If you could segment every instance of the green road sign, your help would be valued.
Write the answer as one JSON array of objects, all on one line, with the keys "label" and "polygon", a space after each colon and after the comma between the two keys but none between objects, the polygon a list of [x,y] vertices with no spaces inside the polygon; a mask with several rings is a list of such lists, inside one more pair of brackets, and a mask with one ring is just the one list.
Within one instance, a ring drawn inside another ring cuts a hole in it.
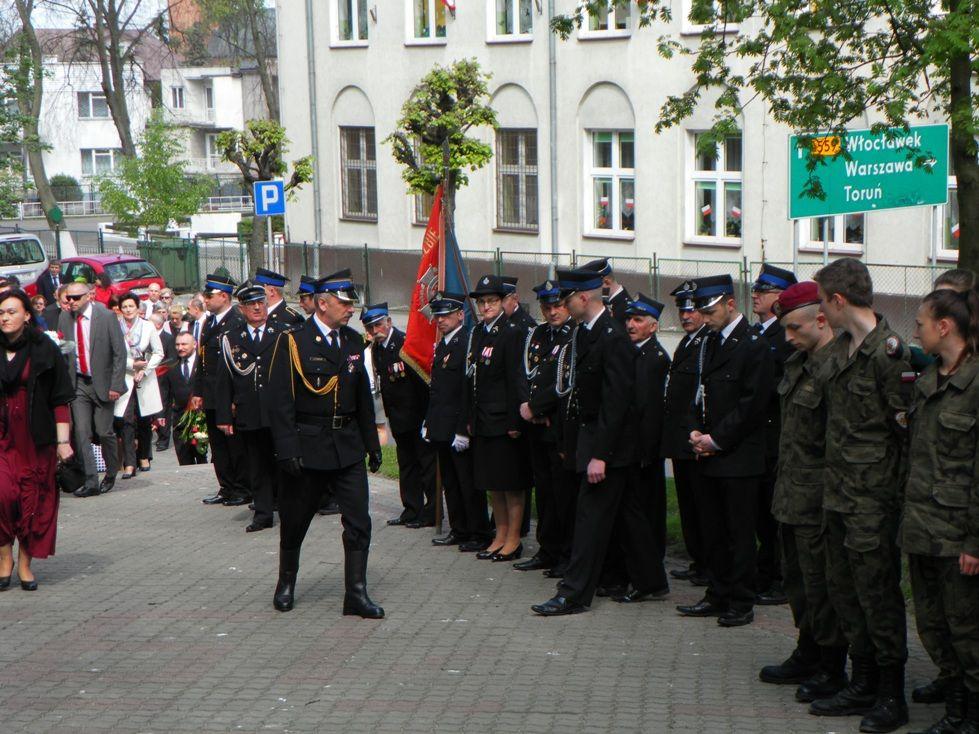
[{"label": "green road sign", "polygon": [[60,224],[63,219],[63,212],[58,206],[54,206],[47,212],[52,222],[56,224]]},{"label": "green road sign", "polygon": [[[912,127],[907,131],[897,130],[890,135],[863,130],[850,130],[842,138],[834,134],[815,134],[809,142],[813,156],[820,160],[811,175],[817,177],[825,193],[825,199],[816,198],[803,193],[810,175],[807,169],[808,150],[799,147],[800,136],[789,136],[789,219],[815,217],[918,206],[946,204],[948,192],[948,125],[927,125]],[[916,165],[915,158],[926,156],[930,163]],[[849,155],[849,159],[842,153],[844,149]]]}]

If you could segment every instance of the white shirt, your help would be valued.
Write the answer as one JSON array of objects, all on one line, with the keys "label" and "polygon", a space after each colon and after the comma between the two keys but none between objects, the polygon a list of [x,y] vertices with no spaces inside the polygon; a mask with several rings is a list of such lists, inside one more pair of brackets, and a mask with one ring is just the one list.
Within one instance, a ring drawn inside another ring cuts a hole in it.
[{"label": "white shirt", "polygon": [[216,326],[221,323],[226,314],[231,311],[231,307],[222,312],[218,314],[212,314],[214,317],[214,325]]},{"label": "white shirt", "polygon": [[619,293],[623,291],[623,286],[619,283],[617,289],[613,292],[610,291],[608,298],[611,300],[612,298],[616,297]]},{"label": "white shirt", "polygon": [[[187,371],[188,377],[193,374],[193,371],[196,359],[196,352],[191,352],[186,361]],[[181,375],[183,377],[184,362],[182,358],[180,358],[177,368]]]},{"label": "white shirt", "polygon": [[203,331],[207,316],[203,315],[191,324],[186,324],[186,330],[194,336],[196,341],[200,342],[200,337]]},{"label": "white shirt", "polygon": [[583,325],[589,332],[592,329],[594,325],[601,316],[605,312],[604,308],[598,312],[594,317]]},{"label": "white shirt", "polygon": [[720,333],[721,339],[721,344],[723,344],[734,330],[743,318],[743,314],[738,314],[737,318],[735,319],[722,329]]},{"label": "white shirt", "polygon": [[387,336],[383,343],[383,348],[387,348],[390,342],[393,335],[394,330],[393,325],[392,327],[389,331]]},{"label": "white shirt", "polygon": [[650,337],[638,343],[633,344],[637,350],[642,348],[648,341],[650,341],[651,337]]},{"label": "white shirt", "polygon": [[265,328],[266,324],[264,323],[256,327],[249,325],[247,327],[249,335],[252,339],[256,341],[260,341],[263,335]]},{"label": "white shirt", "polygon": [[[84,347],[88,371],[83,373],[80,362],[80,354],[82,350],[76,346],[76,371],[87,376],[91,376],[91,361],[92,357],[90,348],[91,342],[90,338],[91,322],[93,308],[90,302],[81,313],[77,314],[76,319],[81,319]],[[77,325],[75,328],[77,333]]]},{"label": "white shirt", "polygon": [[314,316],[313,319],[316,325],[326,339],[328,344],[332,346],[338,346],[339,340],[339,329],[333,329],[320,320],[318,316]]},{"label": "white shirt", "polygon": [[443,341],[447,346],[449,343],[462,328],[463,328],[464,324],[460,324],[457,328],[448,334],[443,337]]},{"label": "white shirt", "polygon": [[762,333],[767,332],[770,327],[777,321],[778,317],[774,315],[766,321],[761,322],[761,327]]}]

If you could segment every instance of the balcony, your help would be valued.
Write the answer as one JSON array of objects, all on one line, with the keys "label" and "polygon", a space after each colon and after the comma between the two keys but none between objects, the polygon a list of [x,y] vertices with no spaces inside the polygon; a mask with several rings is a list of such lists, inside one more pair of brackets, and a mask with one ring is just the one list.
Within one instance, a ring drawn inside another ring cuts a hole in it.
[{"label": "balcony", "polygon": [[201,158],[189,158],[185,159],[187,173],[196,173],[217,174],[221,175],[228,174],[240,174],[239,170],[235,165],[222,161],[219,156],[209,156]]}]

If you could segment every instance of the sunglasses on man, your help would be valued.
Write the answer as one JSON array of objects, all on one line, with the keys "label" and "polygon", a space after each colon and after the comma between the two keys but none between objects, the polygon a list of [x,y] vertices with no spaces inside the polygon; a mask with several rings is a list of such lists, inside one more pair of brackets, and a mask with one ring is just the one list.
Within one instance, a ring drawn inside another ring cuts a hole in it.
[{"label": "sunglasses on man", "polygon": [[66,294],[65,298],[69,301],[76,302],[81,300],[89,294]]}]

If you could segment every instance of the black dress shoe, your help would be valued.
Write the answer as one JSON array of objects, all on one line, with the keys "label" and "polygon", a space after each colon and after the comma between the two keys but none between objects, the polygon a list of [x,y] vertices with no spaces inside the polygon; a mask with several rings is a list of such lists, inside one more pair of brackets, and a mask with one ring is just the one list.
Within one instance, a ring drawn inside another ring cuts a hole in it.
[{"label": "black dress shoe", "polygon": [[71,493],[76,497],[80,498],[97,496],[101,493],[98,487],[84,487],[84,486]]},{"label": "black dress shoe", "polygon": [[105,476],[101,481],[98,490],[98,494],[105,494],[109,492],[114,488],[115,482],[115,476]]},{"label": "black dress shoe", "polygon": [[581,613],[587,611],[586,607],[580,604],[575,603],[562,596],[556,596],[542,604],[532,605],[531,610],[540,616],[557,616]]},{"label": "black dress shoe", "polygon": [[698,574],[691,566],[685,569],[674,569],[669,572],[670,576],[679,580],[688,580]]},{"label": "black dress shoe", "polygon": [[734,627],[743,626],[751,623],[754,619],[754,614],[752,610],[741,611],[733,610],[729,610],[718,616],[717,625],[724,627]]},{"label": "black dress shoe", "polygon": [[756,604],[763,605],[782,605],[788,603],[788,598],[784,591],[781,587],[776,585],[765,591],[756,594]]},{"label": "black dress shoe", "polygon": [[942,679],[937,679],[933,681],[913,689],[911,697],[913,702],[927,704],[945,702],[947,682]]},{"label": "black dress shoe", "polygon": [[567,565],[565,564],[560,563],[545,571],[543,575],[548,578],[556,578],[558,579],[563,578],[567,570]]},{"label": "black dress shoe", "polygon": [[202,499],[202,503],[206,505],[218,505],[223,504],[225,498],[220,494],[215,494],[215,495],[208,497]]},{"label": "black dress shoe", "polygon": [[702,574],[698,574],[693,576],[688,579],[691,585],[698,587],[705,587],[709,586],[709,581],[708,577]]},{"label": "black dress shoe", "polygon": [[679,613],[684,616],[699,617],[719,616],[727,611],[727,610],[704,599],[692,605],[678,605],[676,608]]},{"label": "black dress shoe", "polygon": [[9,575],[5,577],[0,577],[0,591],[3,591],[9,588],[11,583],[11,576]]},{"label": "black dress shoe", "polygon": [[554,563],[549,561],[538,553],[528,560],[513,564],[514,570],[524,571],[541,570],[553,568]]},{"label": "black dress shoe", "polygon": [[141,464],[138,468],[139,473],[140,472],[147,472],[151,471],[151,465],[148,465],[144,467]]},{"label": "black dress shoe", "polygon": [[634,589],[626,594],[621,596],[614,597],[613,600],[619,603],[635,603],[650,600],[655,600],[664,599],[669,593],[669,587],[665,587],[660,589],[646,592]]},{"label": "black dress shoe", "polygon": [[339,506],[336,502],[332,501],[322,506],[317,510],[318,514],[322,516],[335,515],[342,513]]},{"label": "black dress shoe", "polygon": [[37,579],[33,579],[28,581],[20,580],[20,585],[22,590],[27,591],[36,591],[38,587]]},{"label": "black dress shoe", "polygon": [[246,525],[245,531],[248,533],[258,532],[259,531],[273,527],[273,522],[261,523],[253,521],[247,527]]},{"label": "black dress shoe", "polygon": [[476,553],[476,558],[480,560],[490,560],[500,551],[502,547],[494,549],[487,548],[483,550]]},{"label": "black dress shoe", "polygon": [[410,529],[418,529],[428,527],[434,527],[434,520],[415,520],[408,522],[404,523],[404,526]]},{"label": "black dress shoe", "polygon": [[398,526],[405,525],[411,521],[401,517],[395,517],[397,518],[392,518],[387,521],[387,525],[392,526]]},{"label": "black dress shoe", "polygon": [[519,544],[516,549],[509,553],[498,552],[493,555],[490,560],[494,562],[506,562],[518,559],[521,557],[523,550],[522,544]]},{"label": "black dress shoe", "polygon": [[222,505],[229,507],[235,507],[247,505],[251,502],[250,498],[239,497],[235,498],[222,499]]},{"label": "black dress shoe", "polygon": [[459,535],[450,530],[450,532],[444,536],[431,539],[432,544],[440,547],[458,545],[465,541],[464,536]]},{"label": "black dress shoe", "polygon": [[169,447],[169,442],[157,442],[155,445],[155,451],[166,451]]},{"label": "black dress shoe", "polygon": [[124,480],[130,479],[134,477],[135,475],[135,468],[133,471],[129,471],[121,473],[121,479]]},{"label": "black dress shoe", "polygon": [[295,574],[282,576],[281,573],[274,592],[273,601],[273,605],[275,609],[281,612],[287,612],[293,609],[294,603],[295,581]]},{"label": "black dress shoe", "polygon": [[459,548],[460,552],[478,552],[486,550],[489,546],[490,542],[489,540],[481,539],[477,538],[472,540],[466,541],[459,544]]},{"label": "black dress shoe", "polygon": [[601,585],[596,588],[596,596],[601,597],[613,597],[624,596],[628,590],[627,586],[615,584],[616,585]]}]

